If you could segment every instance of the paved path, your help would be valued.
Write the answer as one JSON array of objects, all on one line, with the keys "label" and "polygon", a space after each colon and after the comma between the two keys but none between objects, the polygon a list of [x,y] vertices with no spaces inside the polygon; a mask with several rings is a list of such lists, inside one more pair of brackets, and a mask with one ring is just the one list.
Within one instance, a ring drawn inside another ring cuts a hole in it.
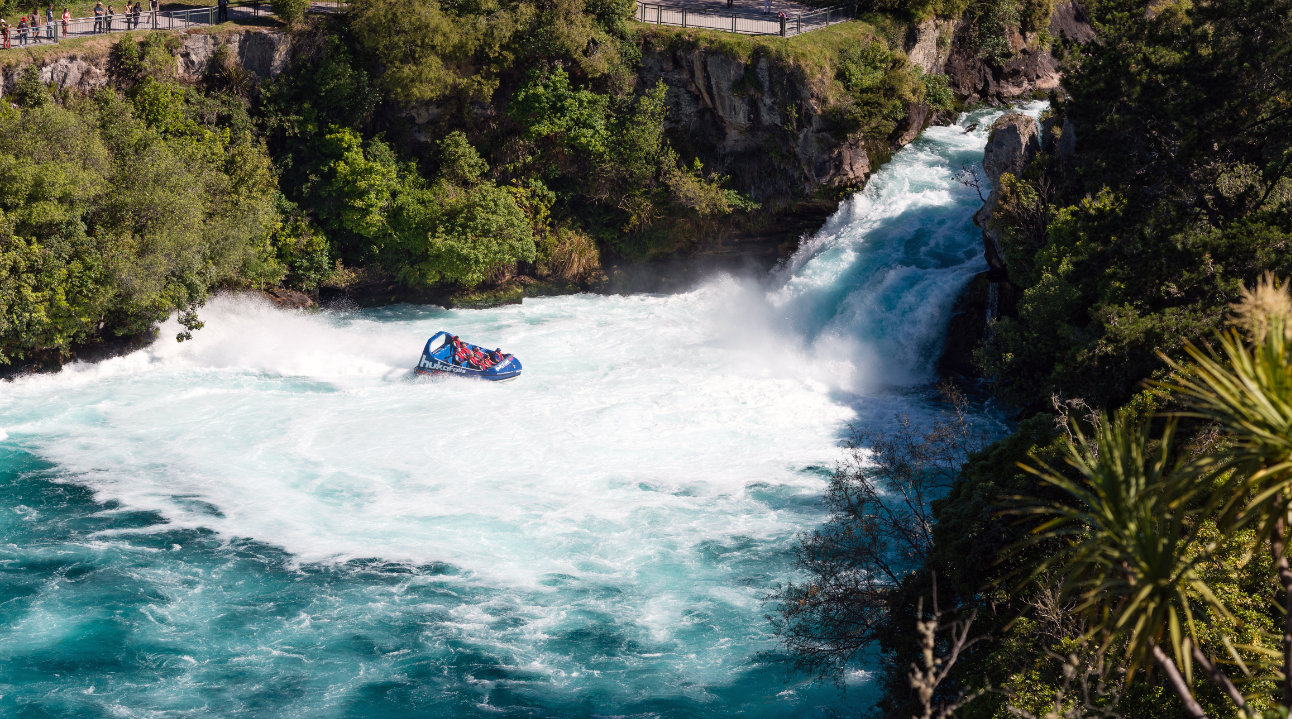
[{"label": "paved path", "polygon": [[[700,9],[728,13],[734,10],[738,13],[761,14],[764,8],[762,0],[734,0],[729,8],[726,0],[658,0],[642,0],[647,3]],[[771,0],[770,4],[772,17],[779,12],[784,12],[789,16],[811,12],[816,8],[791,0]]]},{"label": "paved path", "polygon": [[790,36],[847,20],[846,13],[838,10],[828,11],[813,8],[788,0],[769,0],[770,12],[764,14],[762,0],[733,0],[732,7],[728,8],[724,0],[638,0],[636,19],[645,23],[683,27],[709,29],[742,34],[771,35],[782,35],[782,25],[777,13],[785,13],[784,35]]},{"label": "paved path", "polygon": [[[98,21],[91,17],[82,17],[70,19],[65,32],[60,19],[56,19],[53,29],[44,24],[28,31],[25,45],[14,21],[10,28],[10,49],[17,50],[37,47],[70,39],[138,30],[160,29],[167,30],[181,30],[197,27],[209,27],[226,21],[252,23],[259,18],[267,18],[273,15],[271,6],[267,2],[260,4],[230,6],[227,10],[227,18],[220,17],[217,7],[206,7],[154,12],[142,11],[137,21],[119,11]],[[339,4],[334,0],[313,0],[309,12],[330,13],[345,9],[345,2]],[[128,3],[123,0],[110,4],[122,8]]]}]

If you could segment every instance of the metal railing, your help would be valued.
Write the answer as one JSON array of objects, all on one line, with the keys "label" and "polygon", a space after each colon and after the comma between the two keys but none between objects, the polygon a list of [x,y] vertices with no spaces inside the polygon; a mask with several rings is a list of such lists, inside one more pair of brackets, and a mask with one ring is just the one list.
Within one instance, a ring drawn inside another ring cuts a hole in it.
[{"label": "metal railing", "polygon": [[792,36],[855,18],[855,6],[838,6],[789,15],[783,13],[759,13],[740,10],[722,10],[710,7],[667,5],[638,2],[636,19],[644,23],[689,28],[707,29],[742,34]]},{"label": "metal railing", "polygon": [[[189,28],[208,27],[228,21],[238,22],[258,17],[269,17],[273,15],[270,2],[229,5],[222,9],[218,7],[204,7],[167,11],[143,10],[137,15],[118,12],[100,17],[93,16],[74,18],[64,21],[59,16],[50,24],[41,15],[41,24],[20,31],[16,25],[10,27],[7,49],[25,49],[75,38],[140,30],[184,30]],[[325,6],[311,7],[311,11],[341,11],[346,3],[337,0],[327,2]]]}]

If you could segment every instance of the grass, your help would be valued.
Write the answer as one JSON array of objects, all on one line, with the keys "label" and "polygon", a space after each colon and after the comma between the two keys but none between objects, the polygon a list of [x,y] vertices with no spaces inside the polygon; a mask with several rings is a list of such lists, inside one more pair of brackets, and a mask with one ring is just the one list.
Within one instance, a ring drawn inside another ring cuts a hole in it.
[{"label": "grass", "polygon": [[908,24],[899,17],[876,13],[866,15],[859,19],[845,22],[791,37],[744,35],[713,30],[671,27],[635,22],[640,38],[649,46],[668,51],[698,49],[718,53],[746,62],[758,56],[768,55],[796,63],[809,71],[820,71],[833,67],[834,60],[845,47],[852,47],[871,39],[881,39],[892,48],[901,49],[900,39]]},{"label": "grass", "polygon": [[856,20],[848,21],[791,37],[744,35],[713,30],[671,27],[635,22],[634,26],[643,45],[667,52],[700,50],[723,55],[747,63],[761,56],[798,67],[807,81],[816,84],[827,104],[843,89],[835,79],[835,68],[843,50],[874,39],[882,40],[892,49],[902,50],[902,40],[909,26],[909,18],[882,13],[868,13]]}]

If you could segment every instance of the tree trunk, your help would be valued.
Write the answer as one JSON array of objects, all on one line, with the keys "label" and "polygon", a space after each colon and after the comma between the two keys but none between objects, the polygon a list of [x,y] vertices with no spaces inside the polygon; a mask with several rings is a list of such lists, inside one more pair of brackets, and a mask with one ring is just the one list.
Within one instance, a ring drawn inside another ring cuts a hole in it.
[{"label": "tree trunk", "polygon": [[1162,670],[1172,688],[1181,699],[1186,715],[1192,719],[1207,719],[1205,712],[1196,700],[1175,663],[1160,647],[1155,645],[1152,650],[1154,659]]},{"label": "tree trunk", "polygon": [[[1284,674],[1282,706],[1292,709],[1292,571],[1285,553],[1286,529],[1285,518],[1281,517],[1276,521],[1271,541],[1271,548],[1276,570],[1284,591],[1285,618],[1282,645],[1284,657]],[[1277,505],[1283,506],[1281,495]]]}]

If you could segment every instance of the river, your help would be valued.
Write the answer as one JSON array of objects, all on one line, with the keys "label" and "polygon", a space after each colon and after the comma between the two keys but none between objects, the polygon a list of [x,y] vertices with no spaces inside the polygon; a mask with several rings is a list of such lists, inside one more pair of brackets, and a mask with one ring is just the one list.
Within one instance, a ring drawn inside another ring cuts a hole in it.
[{"label": "river", "polygon": [[[0,385],[0,714],[39,717],[461,717],[470,716],[801,717],[861,706],[874,690],[864,669],[850,673],[847,695],[758,661],[757,652],[774,648],[760,596],[792,575],[793,536],[822,522],[817,502],[850,423],[884,427],[898,411],[925,420],[938,411],[930,383],[955,296],[983,268],[981,236],[969,220],[980,198],[954,179],[963,166],[980,161],[992,113],[983,111],[925,134],[900,152],[782,267],[764,279],[715,275],[681,295],[556,296],[478,312],[405,305],[365,311],[282,312],[239,297],[216,298],[201,311],[207,327],[177,344],[173,321],[153,346],[130,355]],[[526,368],[518,381],[496,384],[411,376],[424,339],[440,329],[517,354]]]}]

